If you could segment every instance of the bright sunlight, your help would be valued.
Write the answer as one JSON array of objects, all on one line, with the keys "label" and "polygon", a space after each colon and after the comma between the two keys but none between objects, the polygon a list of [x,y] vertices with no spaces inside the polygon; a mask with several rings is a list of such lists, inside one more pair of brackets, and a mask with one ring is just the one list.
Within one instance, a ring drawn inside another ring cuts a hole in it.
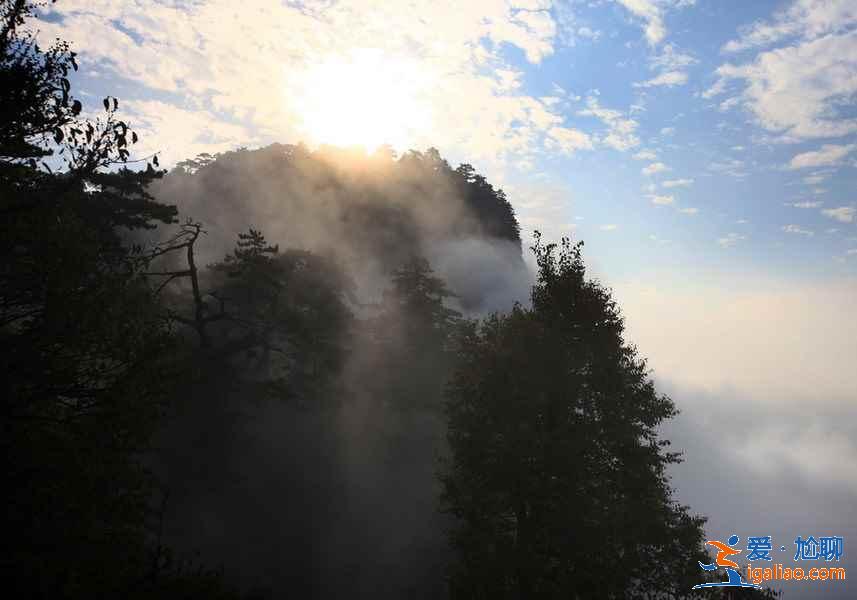
[{"label": "bright sunlight", "polygon": [[376,49],[357,49],[348,54],[327,59],[311,66],[298,77],[297,85],[289,87],[299,90],[298,97],[290,99],[297,104],[301,133],[310,143],[364,147],[369,154],[385,143],[400,151],[412,145],[418,133],[427,131],[430,119],[428,104],[422,92],[427,89],[427,78],[425,72],[419,73],[408,60],[387,55]]}]

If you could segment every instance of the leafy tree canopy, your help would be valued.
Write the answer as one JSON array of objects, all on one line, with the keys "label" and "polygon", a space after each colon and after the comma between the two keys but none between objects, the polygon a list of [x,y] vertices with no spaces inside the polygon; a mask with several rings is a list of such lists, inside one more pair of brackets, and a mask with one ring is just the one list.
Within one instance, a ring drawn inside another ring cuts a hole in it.
[{"label": "leafy tree canopy", "polygon": [[608,289],[587,277],[579,243],[543,244],[537,233],[533,251],[539,269],[532,291],[532,308],[517,306],[509,313],[466,324],[461,336],[456,367],[447,391],[448,437],[451,453],[442,475],[444,507],[455,519],[451,540],[461,559],[451,578],[453,598],[639,598],[688,596],[692,585],[702,579],[696,560],[707,560],[702,546],[704,518],[692,515],[673,499],[665,468],[680,459],[657,434],[657,426],[677,413],[673,402],[655,390],[644,361],[624,339],[623,318]]}]

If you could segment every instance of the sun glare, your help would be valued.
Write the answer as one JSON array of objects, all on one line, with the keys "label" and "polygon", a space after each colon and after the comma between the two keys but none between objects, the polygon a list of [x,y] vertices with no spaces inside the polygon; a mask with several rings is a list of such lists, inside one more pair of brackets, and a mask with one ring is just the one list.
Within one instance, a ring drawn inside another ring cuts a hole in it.
[{"label": "sun glare", "polygon": [[294,83],[295,97],[290,99],[297,104],[301,133],[309,143],[364,147],[369,154],[385,143],[400,151],[416,143],[420,132],[427,132],[430,115],[423,92],[426,88],[425,76],[409,60],[389,56],[376,49],[360,49],[343,56],[332,57],[310,66]]}]

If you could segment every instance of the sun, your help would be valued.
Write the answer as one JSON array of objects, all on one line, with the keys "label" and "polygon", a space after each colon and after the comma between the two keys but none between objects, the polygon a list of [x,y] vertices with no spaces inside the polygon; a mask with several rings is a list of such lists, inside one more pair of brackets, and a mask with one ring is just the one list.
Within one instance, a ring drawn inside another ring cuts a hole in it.
[{"label": "sun", "polygon": [[364,148],[370,153],[383,144],[400,151],[416,144],[423,133],[428,131],[430,116],[426,94],[427,84],[425,74],[406,58],[390,56],[377,49],[355,49],[344,55],[333,56],[311,65],[295,79],[291,87],[294,97],[290,99],[297,111],[300,132],[310,143]]}]

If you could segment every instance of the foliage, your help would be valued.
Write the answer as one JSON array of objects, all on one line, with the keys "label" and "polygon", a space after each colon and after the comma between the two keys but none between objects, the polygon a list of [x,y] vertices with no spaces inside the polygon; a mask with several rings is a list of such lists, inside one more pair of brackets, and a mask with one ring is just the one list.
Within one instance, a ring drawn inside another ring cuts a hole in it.
[{"label": "foliage", "polygon": [[5,375],[0,392],[2,398],[3,468],[11,484],[3,523],[8,549],[1,566],[7,589],[29,597],[91,597],[97,594],[120,593],[146,574],[149,558],[151,477],[138,458],[159,418],[169,378],[165,358],[173,345],[169,328],[141,272],[146,262],[139,249],[127,244],[123,232],[172,222],[176,209],[156,203],[145,188],[161,174],[150,166],[142,173],[123,168],[137,137],[116,115],[118,100],[104,99],[105,117],[91,121],[81,120],[82,103],[70,96],[69,71],[76,68],[75,56],[62,41],[44,52],[22,27],[38,6],[32,2],[5,0],[0,5],[0,206],[3,216],[0,239],[0,364]]},{"label": "foliage", "polygon": [[608,290],[586,277],[579,244],[543,245],[537,234],[534,251],[539,273],[532,292],[532,309],[516,306],[511,313],[467,324],[461,336],[457,365],[448,390],[447,410],[451,456],[442,477],[445,508],[457,519],[451,540],[462,558],[450,581],[454,598],[521,598],[644,597],[651,591],[677,594],[690,589],[697,559],[704,559],[702,520],[672,500],[665,469],[679,458],[657,434],[657,426],[677,412],[672,402],[655,391],[644,362],[623,338],[623,320]]},{"label": "foliage", "polygon": [[449,373],[452,344],[462,314],[448,306],[449,300],[455,297],[441,277],[436,276],[426,258],[413,256],[392,272],[389,288],[384,292],[375,317],[369,320],[376,365],[373,369],[373,385],[376,394],[400,409],[420,408],[438,412],[441,403],[443,386]]},{"label": "foliage", "polygon": [[392,287],[385,292],[381,306],[384,324],[382,328],[389,330],[392,321],[400,323],[401,334],[408,346],[439,350],[448,348],[461,314],[446,305],[447,300],[455,296],[446,286],[445,282],[434,274],[428,261],[421,257],[413,257],[393,272],[391,279]]},{"label": "foliage", "polygon": [[[187,269],[148,272],[149,276],[166,277],[158,287],[158,292],[173,279],[184,277],[190,279],[190,298],[179,292],[178,307],[169,312],[170,319],[190,327],[196,332],[203,354],[198,357],[204,370],[228,368],[239,379],[260,381],[281,394],[292,395],[299,389],[319,384],[341,364],[344,341],[351,317],[346,301],[352,294],[353,285],[335,262],[307,251],[291,249],[281,253],[278,245],[269,245],[261,231],[251,228],[245,233],[239,233],[235,249],[221,261],[210,266],[207,274],[200,274],[195,257],[196,243],[203,232],[201,224],[189,221],[180,227],[179,232],[154,251],[159,256],[180,251],[187,255]],[[190,312],[181,308],[182,304],[192,306]]]},{"label": "foliage", "polygon": [[[239,234],[235,251],[222,262],[212,266],[213,271],[227,274],[225,279],[215,280],[211,283],[217,287],[216,297],[226,302],[235,318],[234,322],[248,330],[246,352],[266,366],[269,380],[283,390],[290,386],[289,394],[297,393],[297,389],[322,383],[324,375],[334,373],[341,363],[344,335],[348,331],[351,314],[345,302],[351,290],[351,283],[335,263],[310,252],[292,249],[280,254],[278,246],[269,245],[260,232],[251,228],[248,232]],[[273,363],[272,352],[280,355],[279,368]]]},{"label": "foliage", "polygon": [[463,164],[455,169],[455,174],[457,186],[464,197],[467,204],[475,215],[479,215],[479,221],[488,235],[520,243],[520,228],[515,215],[514,209],[502,190],[495,190],[493,186],[469,164]]},{"label": "foliage", "polygon": [[77,70],[76,56],[65,42],[59,41],[43,52],[37,45],[31,32],[22,30],[26,19],[34,14],[39,4],[33,2],[16,0],[4,0],[0,5],[0,124],[0,158],[25,160],[48,155],[50,151],[44,147],[52,137],[59,143],[64,134],[62,128],[74,119],[82,110],[82,103],[69,96],[70,84],[67,77],[71,70]]}]

